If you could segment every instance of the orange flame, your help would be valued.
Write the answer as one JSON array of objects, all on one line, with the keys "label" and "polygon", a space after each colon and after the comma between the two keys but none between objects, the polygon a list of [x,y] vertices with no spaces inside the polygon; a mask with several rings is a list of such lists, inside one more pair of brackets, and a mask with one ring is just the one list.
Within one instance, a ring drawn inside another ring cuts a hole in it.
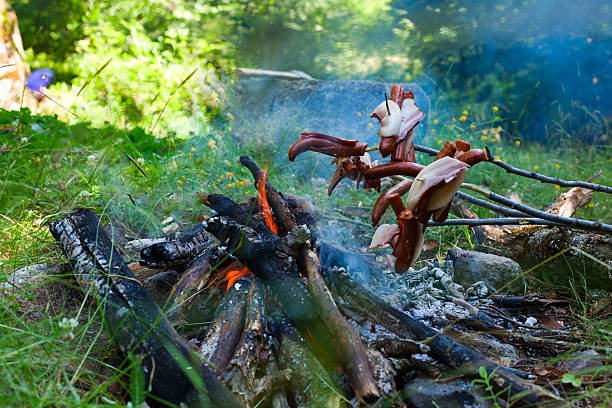
[{"label": "orange flame", "polygon": [[257,189],[259,193],[258,198],[258,203],[259,211],[263,213],[266,224],[274,234],[278,235],[278,226],[275,222],[273,218],[271,209],[268,203],[266,193],[265,187],[266,183],[266,172],[264,171],[263,175],[260,180],[258,184]]},{"label": "orange flame", "polygon": [[227,285],[226,292],[231,288],[236,281],[242,277],[246,276],[250,270],[246,267],[244,267],[240,270],[229,270],[223,280],[228,282]]}]

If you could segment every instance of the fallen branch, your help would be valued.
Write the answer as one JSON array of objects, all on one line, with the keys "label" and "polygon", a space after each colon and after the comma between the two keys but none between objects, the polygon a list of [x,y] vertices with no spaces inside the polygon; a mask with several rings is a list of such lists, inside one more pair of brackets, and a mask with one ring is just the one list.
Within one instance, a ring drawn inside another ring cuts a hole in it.
[{"label": "fallen branch", "polygon": [[496,218],[474,219],[464,219],[460,218],[458,219],[448,219],[443,222],[439,222],[429,221],[428,226],[439,226],[462,225],[472,226],[489,225],[538,225],[561,226],[565,225],[558,223],[541,219],[542,218]]}]

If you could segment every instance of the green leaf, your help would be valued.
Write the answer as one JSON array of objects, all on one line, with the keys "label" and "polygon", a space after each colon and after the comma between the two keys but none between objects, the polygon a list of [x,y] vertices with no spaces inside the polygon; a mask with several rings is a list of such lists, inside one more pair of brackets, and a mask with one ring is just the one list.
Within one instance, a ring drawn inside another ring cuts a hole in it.
[{"label": "green leaf", "polygon": [[485,379],[487,379],[487,372],[485,367],[484,366],[480,366],[478,369],[478,372],[481,377]]}]

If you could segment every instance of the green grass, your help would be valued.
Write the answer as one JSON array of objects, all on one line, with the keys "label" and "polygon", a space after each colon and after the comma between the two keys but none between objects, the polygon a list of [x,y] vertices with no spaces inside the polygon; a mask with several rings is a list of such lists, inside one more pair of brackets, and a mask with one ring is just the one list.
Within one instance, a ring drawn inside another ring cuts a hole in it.
[{"label": "green grass", "polygon": [[[341,215],[347,206],[371,207],[378,195],[373,192],[353,189],[345,180],[329,199],[325,182],[304,180],[289,163],[270,160],[286,146],[238,144],[231,137],[228,127],[212,128],[204,118],[195,128],[200,129],[187,139],[166,130],[155,136],[140,128],[126,129],[114,126],[95,127],[86,122],[67,124],[51,116],[35,116],[25,109],[19,113],[0,111],[0,228],[0,282],[8,286],[0,300],[0,374],[5,385],[0,393],[0,403],[17,406],[108,406],[129,401],[130,363],[119,359],[101,324],[102,318],[91,294],[82,296],[60,276],[43,276],[21,287],[10,286],[13,271],[25,266],[42,263],[61,264],[64,260],[45,224],[78,206],[89,207],[115,218],[129,237],[153,236],[161,233],[161,221],[171,215],[183,228],[193,223],[198,215],[210,212],[194,200],[194,193],[202,190],[224,193],[239,201],[255,193],[250,174],[238,164],[238,156],[248,153],[269,169],[270,180],[282,191],[312,197],[324,214]],[[462,121],[433,113],[429,119],[427,136],[418,136],[418,143],[437,147],[439,141],[461,137],[479,147],[486,143],[503,159],[514,165],[567,179],[585,179],[599,169],[605,170],[597,182],[612,185],[612,175],[606,171],[612,157],[610,150],[597,147],[574,146],[553,150],[536,145],[519,145],[496,139],[489,129],[497,129],[494,114],[484,111],[467,115],[478,119]],[[484,163],[471,170],[467,181],[484,185],[501,194],[517,192],[524,202],[538,208],[549,202],[563,190],[507,174],[495,166]],[[592,300],[584,290],[576,290],[574,317],[584,333],[584,347],[610,352],[612,335],[609,322],[587,314]],[[443,241],[440,256],[450,247],[469,247],[469,232],[465,227],[428,229],[427,237]],[[584,218],[610,221],[611,197],[596,193],[591,205],[576,214]],[[357,226],[354,231],[346,230],[344,240],[347,245],[366,246],[373,230]],[[610,401],[609,388],[585,385],[581,390],[597,401]],[[79,323],[73,328],[62,327],[61,320],[74,318]],[[366,210],[363,215],[352,218],[369,224],[369,216]],[[487,140],[481,140],[483,128],[487,130]],[[585,398],[577,393],[569,399]],[[487,212],[477,209],[481,217]]]}]

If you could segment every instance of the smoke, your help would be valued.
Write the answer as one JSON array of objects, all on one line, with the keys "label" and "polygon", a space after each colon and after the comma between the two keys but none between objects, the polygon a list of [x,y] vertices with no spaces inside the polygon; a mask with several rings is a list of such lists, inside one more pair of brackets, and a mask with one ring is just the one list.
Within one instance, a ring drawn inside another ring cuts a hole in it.
[{"label": "smoke", "polygon": [[[325,12],[318,21],[309,10],[299,10],[303,15],[303,25],[289,18],[279,18],[274,30],[259,28],[257,20],[243,36],[237,63],[255,65],[261,68],[303,71],[319,79],[370,79],[392,83],[413,80],[429,91],[436,89],[448,98],[448,109],[459,112],[468,104],[488,102],[500,106],[505,122],[504,128],[518,137],[546,142],[556,134],[566,133],[579,140],[589,142],[601,142],[606,131],[606,116],[612,115],[612,102],[606,97],[612,90],[612,37],[611,33],[612,9],[607,1],[601,0],[579,3],[567,0],[515,0],[495,2],[441,0],[437,1],[393,0],[389,2],[376,2],[368,12],[357,7],[342,13]],[[328,1],[330,6],[339,6],[341,1]],[[353,24],[342,23],[350,14]]]}]

